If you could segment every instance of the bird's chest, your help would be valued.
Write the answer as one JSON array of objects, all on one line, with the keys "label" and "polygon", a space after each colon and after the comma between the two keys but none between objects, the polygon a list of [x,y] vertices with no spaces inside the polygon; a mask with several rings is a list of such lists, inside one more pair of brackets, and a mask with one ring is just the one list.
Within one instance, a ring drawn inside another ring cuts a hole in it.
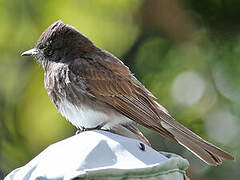
[{"label": "bird's chest", "polygon": [[62,116],[63,116],[75,126],[80,129],[83,127],[86,128],[95,128],[99,126],[103,127],[103,129],[112,129],[110,128],[119,124],[124,124],[132,122],[131,120],[124,116],[107,107],[103,108],[104,107],[99,108],[97,104],[93,104],[90,106],[83,104],[79,105],[75,105],[71,103],[66,100],[64,100],[59,103],[58,108],[58,109]]},{"label": "bird's chest", "polygon": [[78,128],[84,127],[87,128],[94,128],[100,125],[105,124],[105,128],[107,129],[120,123],[125,123],[131,121],[119,113],[106,104],[97,100],[87,89],[87,82],[82,78],[73,74],[68,68],[69,67],[59,64],[52,64],[49,69],[45,72],[44,83],[50,97],[61,114],[63,116],[75,126]]},{"label": "bird's chest", "polygon": [[77,76],[75,77],[69,70],[66,66],[59,64],[51,64],[47,70],[44,75],[44,83],[47,90],[49,96],[62,116],[63,116],[75,126],[78,128],[84,127],[87,128],[92,128],[96,127],[104,122],[107,122],[111,120],[110,118],[113,113],[106,113],[101,111],[96,108],[96,101],[92,99],[91,95],[86,91],[85,82],[80,80]]},{"label": "bird's chest", "polygon": [[83,104],[79,105],[75,105],[71,103],[65,99],[66,100],[62,100],[58,105],[58,110],[61,114],[63,116],[75,126],[78,128],[84,127],[87,128],[94,128],[105,123],[107,123],[112,120],[111,119],[112,114],[110,112],[109,114],[102,112]]},{"label": "bird's chest", "polygon": [[49,96],[55,105],[57,106],[58,102],[61,101],[62,98],[66,98],[68,90],[68,87],[67,87],[70,82],[69,75],[69,71],[67,66],[63,64],[59,63],[55,63],[53,62],[50,64],[49,65],[47,70],[45,70],[44,79],[44,84]]}]

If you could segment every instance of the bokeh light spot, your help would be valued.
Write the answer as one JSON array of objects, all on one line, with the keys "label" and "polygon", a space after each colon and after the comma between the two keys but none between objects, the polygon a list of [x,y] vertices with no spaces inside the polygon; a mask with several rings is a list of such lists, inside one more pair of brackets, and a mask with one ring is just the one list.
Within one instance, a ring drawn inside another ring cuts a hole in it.
[{"label": "bokeh light spot", "polygon": [[209,136],[219,142],[226,144],[230,143],[236,136],[238,132],[238,128],[239,126],[237,123],[238,119],[230,112],[225,110],[220,110],[210,114],[206,119],[205,124],[206,129]]},{"label": "bokeh light spot", "polygon": [[177,76],[172,85],[172,95],[176,103],[178,103],[184,105],[191,105],[196,103],[200,100],[204,93],[206,88],[205,89],[205,85],[204,81],[197,73],[193,72],[183,72]]}]

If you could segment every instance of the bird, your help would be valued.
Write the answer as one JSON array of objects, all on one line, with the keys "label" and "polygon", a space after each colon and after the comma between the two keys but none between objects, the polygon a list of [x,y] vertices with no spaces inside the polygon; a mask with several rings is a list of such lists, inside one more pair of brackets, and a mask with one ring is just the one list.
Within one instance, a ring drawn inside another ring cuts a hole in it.
[{"label": "bird", "polygon": [[150,144],[148,140],[139,129],[137,125],[141,125],[160,134],[161,135],[177,142],[182,145],[207,164],[215,166],[221,164],[223,160],[234,160],[233,156],[207,141],[202,138],[175,120],[163,106],[156,101],[157,98],[132,74],[127,66],[119,59],[109,52],[98,47],[84,35],[74,27],[59,20],[48,27],[40,36],[35,46],[31,49],[22,53],[21,56],[33,56],[44,70],[44,85],[50,98],[55,105],[58,111],[80,131],[92,130],[97,129],[111,132],[123,136],[136,139],[150,146]]}]

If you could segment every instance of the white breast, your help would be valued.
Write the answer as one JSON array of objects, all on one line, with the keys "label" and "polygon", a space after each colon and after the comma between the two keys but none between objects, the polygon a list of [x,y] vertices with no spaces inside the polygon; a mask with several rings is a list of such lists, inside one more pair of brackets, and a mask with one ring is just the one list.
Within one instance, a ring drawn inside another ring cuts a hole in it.
[{"label": "white breast", "polygon": [[94,110],[86,106],[82,105],[79,107],[74,105],[68,101],[66,100],[65,100],[60,103],[59,102],[58,108],[59,112],[69,121],[75,126],[78,128],[84,127],[87,128],[94,128],[101,124],[105,123],[103,130],[104,129],[109,129],[113,126],[115,126],[118,124],[124,124],[128,122],[131,122],[131,120],[119,113],[113,112],[109,113],[109,114],[102,112]]}]

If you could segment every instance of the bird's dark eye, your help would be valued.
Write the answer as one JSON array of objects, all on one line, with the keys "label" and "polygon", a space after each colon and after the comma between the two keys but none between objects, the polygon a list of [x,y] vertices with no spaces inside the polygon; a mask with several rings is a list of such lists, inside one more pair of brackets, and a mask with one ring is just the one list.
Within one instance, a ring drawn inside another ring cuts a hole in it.
[{"label": "bird's dark eye", "polygon": [[49,57],[53,55],[53,50],[52,50],[48,48],[47,47],[44,51],[44,54]]}]

